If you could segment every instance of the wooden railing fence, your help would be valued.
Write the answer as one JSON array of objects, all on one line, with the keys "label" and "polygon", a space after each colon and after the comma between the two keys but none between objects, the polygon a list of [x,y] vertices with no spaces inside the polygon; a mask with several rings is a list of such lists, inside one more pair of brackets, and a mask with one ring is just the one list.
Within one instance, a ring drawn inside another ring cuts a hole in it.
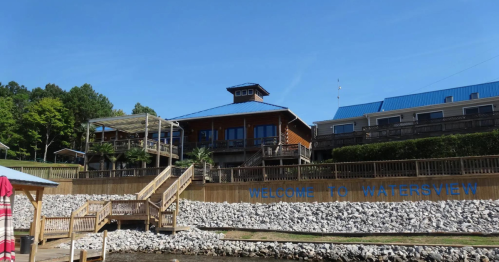
[{"label": "wooden railing fence", "polygon": [[73,179],[78,177],[79,167],[9,167],[9,168],[25,173],[42,178],[47,179]]},{"label": "wooden railing fence", "polygon": [[106,170],[102,170],[84,171],[80,172],[77,178],[81,179],[94,178],[100,178],[123,177],[137,177],[157,175],[167,167],[149,167],[147,168],[138,168],[126,169]]}]

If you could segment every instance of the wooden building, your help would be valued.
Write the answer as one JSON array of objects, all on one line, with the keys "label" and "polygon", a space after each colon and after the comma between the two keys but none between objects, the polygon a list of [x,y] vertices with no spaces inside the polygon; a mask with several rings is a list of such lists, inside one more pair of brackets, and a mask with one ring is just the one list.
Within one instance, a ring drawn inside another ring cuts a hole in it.
[{"label": "wooden building", "polygon": [[[187,153],[198,147],[205,147],[213,151],[213,157],[215,164],[221,167],[271,165],[308,163],[310,159],[311,128],[288,108],[271,104],[264,102],[264,97],[269,95],[268,91],[258,84],[248,83],[227,88],[233,97],[233,103],[169,119],[179,123],[180,127],[173,135],[173,143],[181,147],[183,142],[183,154]],[[182,129],[186,135],[182,141],[181,134]],[[168,133],[161,136],[169,137]]]},{"label": "wooden building", "polygon": [[453,134],[490,131],[499,127],[499,115],[496,111],[499,100],[499,82],[487,83],[394,97],[386,98],[382,101],[339,107],[333,119],[314,122],[313,140],[314,160],[320,160],[329,159],[333,148],[351,145],[401,140]]}]

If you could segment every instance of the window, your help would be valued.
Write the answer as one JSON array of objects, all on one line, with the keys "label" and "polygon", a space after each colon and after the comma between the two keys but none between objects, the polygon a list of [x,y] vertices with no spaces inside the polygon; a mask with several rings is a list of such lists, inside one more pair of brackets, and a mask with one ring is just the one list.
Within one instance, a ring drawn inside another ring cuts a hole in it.
[{"label": "window", "polygon": [[241,96],[241,91],[236,91],[235,94],[235,96]]},{"label": "window", "polygon": [[335,125],[334,128],[334,134],[350,133],[354,131],[353,124],[345,124],[343,125]]},{"label": "window", "polygon": [[247,90],[242,90],[241,93],[242,96],[246,96],[247,94]]},{"label": "window", "polygon": [[470,98],[471,100],[476,99],[480,98],[479,97],[479,93],[477,91],[476,93],[472,93],[470,94]]},{"label": "window", "polygon": [[[254,138],[261,138],[276,137],[277,135],[277,129],[276,125],[260,125],[254,127]],[[256,145],[260,145],[263,140],[265,145],[266,143],[267,139],[255,139],[254,144]],[[274,139],[270,139],[267,141],[274,141]]]},{"label": "window", "polygon": [[[158,137],[158,133],[152,133],[152,137],[153,139],[157,139]],[[164,138],[165,136],[165,132],[162,132],[161,134],[161,138]]]},{"label": "window", "polygon": [[393,117],[383,118],[377,119],[377,124],[380,125],[387,125],[396,123],[400,123],[400,116],[395,116],[397,117]]},{"label": "window", "polygon": [[449,103],[453,102],[453,96],[447,96],[445,99],[445,103]]},{"label": "window", "polygon": [[225,131],[225,140],[230,140],[243,139],[244,137],[244,132],[243,127],[237,127],[235,128],[227,128]]},{"label": "window", "polygon": [[465,115],[480,114],[492,113],[493,111],[492,105],[484,105],[486,106],[481,106],[464,108],[464,113]]},{"label": "window", "polygon": [[443,118],[443,111],[436,111],[438,112],[433,112],[417,114],[417,120],[428,120],[440,118]]},{"label": "window", "polygon": [[248,95],[253,95],[253,90],[251,89],[248,90]]},{"label": "window", "polygon": [[[203,141],[211,141],[212,137],[212,130],[201,130],[200,132],[199,130],[198,141],[202,142]],[[218,138],[218,130],[214,130],[215,132],[214,140],[217,140]]]}]

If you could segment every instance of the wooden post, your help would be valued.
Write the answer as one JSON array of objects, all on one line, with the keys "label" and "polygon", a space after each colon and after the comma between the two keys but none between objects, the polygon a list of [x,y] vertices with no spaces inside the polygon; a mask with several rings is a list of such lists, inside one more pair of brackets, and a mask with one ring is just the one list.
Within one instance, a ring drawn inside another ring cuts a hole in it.
[{"label": "wooden post", "polygon": [[377,177],[376,163],[374,161],[373,165],[374,177]]},{"label": "wooden post", "polygon": [[90,124],[91,123],[87,122],[86,136],[85,145],[85,149],[84,166],[84,171],[87,171],[88,169],[88,148],[89,138]]},{"label": "wooden post", "polygon": [[37,249],[37,243],[33,243],[32,245],[31,243],[31,250],[29,256],[29,261],[31,262],[35,262],[36,253]]},{"label": "wooden post", "polygon": [[461,175],[465,175],[464,163],[463,158],[460,158],[460,165],[461,171]]},{"label": "wooden post", "polygon": [[176,218],[179,212],[179,207],[180,189],[180,180],[177,180],[177,184],[176,201],[176,207],[175,211],[173,215],[173,234],[175,234],[176,230]]},{"label": "wooden post", "polygon": [[262,160],[262,168],[263,166],[262,171],[263,181],[267,180],[266,179],[266,173],[265,164],[265,160]]},{"label": "wooden post", "polygon": [[299,163],[297,167],[298,174],[297,175],[298,177],[298,181],[301,181],[301,159],[297,160],[299,161]]},{"label": "wooden post", "polygon": [[246,143],[247,137],[246,132],[247,134],[246,125],[246,118],[243,118],[243,139],[244,161],[246,161]]},{"label": "wooden post", "polygon": [[146,209],[146,219],[144,223],[145,223],[145,231],[147,232],[149,231],[150,217],[150,204],[149,206],[148,200],[145,201]]},{"label": "wooden post", "polygon": [[172,166],[172,162],[173,148],[173,123],[170,123],[170,133],[169,150],[169,166]]},{"label": "wooden post", "polygon": [[23,172],[24,174],[24,167],[22,165],[20,168],[20,172]]},{"label": "wooden post", "polygon": [[87,262],[87,252],[86,250],[82,250],[81,249],[80,254],[79,262]]},{"label": "wooden post", "polygon": [[46,223],[45,218],[45,216],[42,216],[41,225],[40,234],[39,238],[42,242],[42,246],[43,245],[46,243],[46,239],[44,239],[45,221]]},{"label": "wooden post", "polygon": [[334,172],[335,178],[336,179],[338,179],[338,175],[337,164],[334,164],[334,166],[335,172],[334,170],[335,174]]},{"label": "wooden post", "polygon": [[47,180],[48,179],[50,179],[52,174],[53,168],[54,167],[49,167],[48,176]]},{"label": "wooden post", "polygon": [[36,207],[34,212],[33,225],[34,240],[35,250],[35,254],[31,255],[30,256],[30,262],[35,262],[35,257],[37,248],[39,240],[41,219],[42,200],[44,188],[40,188],[36,190]]},{"label": "wooden post", "polygon": [[415,161],[416,175],[418,178],[419,174],[419,166],[418,161]]},{"label": "wooden post", "polygon": [[79,178],[79,167],[77,167],[79,166],[75,167],[75,174],[73,178]]},{"label": "wooden post", "polygon": [[70,261],[74,261],[74,254],[75,238],[75,233],[71,233],[70,250]]},{"label": "wooden post", "polygon": [[300,166],[301,162],[300,159],[301,161],[301,142],[299,142],[298,145],[298,163]]},{"label": "wooden post", "polygon": [[74,218],[75,214],[73,212],[70,219],[69,234],[69,236],[71,236],[73,232],[74,224]]},{"label": "wooden post", "polygon": [[217,167],[218,171],[217,169],[218,175],[218,179],[219,177],[218,182],[219,183],[223,182],[222,181],[221,176],[221,171],[220,166]]},{"label": "wooden post", "polygon": [[102,254],[101,252],[101,255],[102,261],[105,261],[106,257],[107,247],[107,232],[108,234],[107,230],[104,230],[103,235]]},{"label": "wooden post", "polygon": [[[157,136],[158,134],[157,148],[156,165],[156,167],[159,167],[160,165],[160,153],[161,135],[161,119],[159,119],[158,124],[158,131]],[[158,172],[157,174],[159,174],[159,169]],[[172,136],[172,134],[169,135]]]},{"label": "wooden post", "polygon": [[214,122],[212,118],[211,125],[211,145],[213,149],[214,147]]},{"label": "wooden post", "polygon": [[232,184],[234,182],[233,173],[233,168],[231,168],[230,171],[231,178],[230,181]]},{"label": "wooden post", "polygon": [[[147,151],[147,147],[148,131],[148,115],[150,114],[146,113],[145,126],[144,139],[144,143],[143,148],[146,153]],[[142,168],[146,168],[147,163],[144,160],[142,163]]]},{"label": "wooden post", "polygon": [[278,128],[277,133],[279,146],[282,143],[281,138],[281,117],[279,114],[278,121]]}]

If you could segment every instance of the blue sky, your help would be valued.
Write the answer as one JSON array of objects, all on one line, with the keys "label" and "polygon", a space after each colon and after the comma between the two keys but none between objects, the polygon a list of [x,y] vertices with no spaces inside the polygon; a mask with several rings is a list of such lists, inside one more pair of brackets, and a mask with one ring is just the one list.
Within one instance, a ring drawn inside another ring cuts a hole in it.
[{"label": "blue sky", "polygon": [[0,21],[0,82],[5,83],[12,80],[31,88],[54,82],[65,90],[88,82],[99,92],[109,97],[115,106],[129,113],[136,102],[152,107],[165,119],[233,102],[232,97],[224,88],[249,81],[259,83],[271,93],[266,102],[288,107],[308,123],[319,120],[332,119],[337,108],[337,78],[341,83],[341,106],[376,101],[387,97],[499,80],[499,57],[432,85],[427,85],[495,56],[499,54],[499,1],[296,1],[292,0],[250,1],[22,1],[2,1]]}]

